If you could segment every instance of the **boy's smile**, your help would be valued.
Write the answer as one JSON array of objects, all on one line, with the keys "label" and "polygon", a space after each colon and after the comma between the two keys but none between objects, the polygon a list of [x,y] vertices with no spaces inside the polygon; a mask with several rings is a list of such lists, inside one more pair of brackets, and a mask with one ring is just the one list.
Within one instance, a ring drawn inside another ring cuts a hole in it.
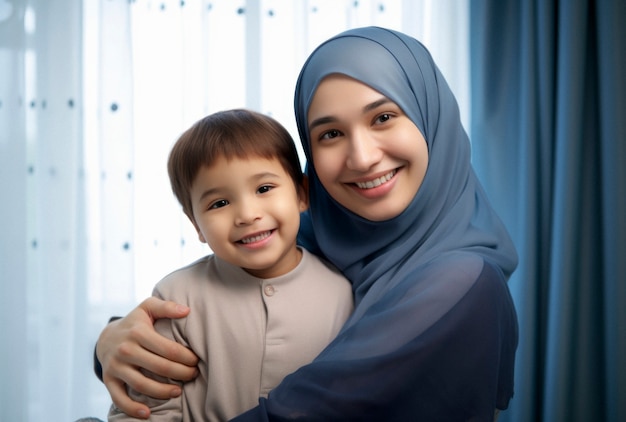
[{"label": "boy's smile", "polygon": [[272,278],[282,275],[296,267],[302,254],[296,247],[296,238],[300,221],[300,213],[307,208],[306,193],[302,188],[296,189],[293,181],[277,159],[269,159],[253,156],[248,158],[217,158],[211,166],[205,166],[200,169],[194,180],[191,190],[194,220],[194,224],[202,242],[206,242],[217,256],[232,264],[243,268],[250,273],[260,278]]},{"label": "boy's smile", "polygon": [[248,236],[237,242],[248,246],[249,247],[258,247],[267,242],[262,242],[269,238],[272,234],[274,230],[268,230],[270,231],[265,231],[261,233]]}]

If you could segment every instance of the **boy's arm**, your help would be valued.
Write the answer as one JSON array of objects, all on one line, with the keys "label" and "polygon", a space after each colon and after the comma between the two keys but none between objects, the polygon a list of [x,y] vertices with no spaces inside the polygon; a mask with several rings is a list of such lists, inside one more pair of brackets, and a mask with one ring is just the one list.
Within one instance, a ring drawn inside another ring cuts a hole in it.
[{"label": "boy's arm", "polygon": [[[127,390],[127,385],[141,394],[159,399],[166,399],[180,395],[181,391],[180,386],[169,383],[164,379],[192,380],[197,374],[197,357],[188,349],[174,341],[167,339],[155,331],[154,322],[161,318],[181,318],[189,313],[189,308],[152,297],[143,302],[126,316],[107,325],[101,334],[96,347],[96,356],[102,366],[102,378],[116,406],[124,412],[135,417],[146,418],[150,415],[149,407],[130,397]],[[140,368],[159,375],[163,378],[154,379],[145,375]]]},{"label": "boy's arm", "polygon": [[[149,408],[150,412],[149,417],[151,421],[161,422],[176,421],[182,421],[184,416],[183,409],[183,401],[185,393],[181,394],[176,397],[161,399],[150,397],[140,393],[132,388],[126,386],[127,394],[131,400],[145,404]],[[173,331],[176,330],[175,324],[168,320],[161,320],[155,322],[154,326],[157,332],[170,340],[174,340],[174,335]],[[127,415],[123,411],[113,404],[109,410],[108,419],[109,422],[119,422],[135,420],[137,419]],[[182,391],[184,383],[159,376],[142,369],[141,373],[151,380],[172,386],[176,386]]]},{"label": "boy's arm", "polygon": [[[165,422],[174,421],[183,421],[183,415],[182,394],[177,397],[168,399],[156,399],[141,394],[131,389],[127,391],[130,398],[135,401],[145,403],[150,410],[149,417],[151,421],[161,421]],[[113,404],[109,410],[108,421],[113,422],[136,421],[136,417],[127,415],[123,411]],[[168,382],[168,380],[160,377],[153,377],[160,382]],[[179,383],[179,388],[182,388],[182,383]]]}]

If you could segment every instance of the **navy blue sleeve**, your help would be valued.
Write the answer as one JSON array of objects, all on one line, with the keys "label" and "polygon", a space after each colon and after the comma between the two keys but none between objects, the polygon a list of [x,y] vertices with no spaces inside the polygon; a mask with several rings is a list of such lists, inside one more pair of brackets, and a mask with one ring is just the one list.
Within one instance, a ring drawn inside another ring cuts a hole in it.
[{"label": "navy blue sleeve", "polygon": [[[103,381],[102,367],[100,362],[97,356],[96,351],[97,343],[95,347],[94,345],[93,359],[94,369],[95,376],[96,375],[100,381]],[[122,318],[118,316],[114,316],[109,319],[109,323],[116,320],[120,319]]]}]

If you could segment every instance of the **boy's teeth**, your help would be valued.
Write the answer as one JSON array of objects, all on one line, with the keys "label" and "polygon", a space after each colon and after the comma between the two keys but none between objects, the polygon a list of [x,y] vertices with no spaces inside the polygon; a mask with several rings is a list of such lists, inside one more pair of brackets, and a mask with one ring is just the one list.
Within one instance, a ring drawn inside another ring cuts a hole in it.
[{"label": "boy's teeth", "polygon": [[241,242],[245,244],[247,244],[257,242],[264,239],[265,238],[269,237],[271,233],[272,232],[268,231],[261,234],[254,236],[242,239]]},{"label": "boy's teeth", "polygon": [[364,182],[356,182],[356,184],[359,188],[364,189],[370,189],[381,185],[385,183],[391,179],[395,174],[397,170],[394,170],[385,175],[370,181]]}]

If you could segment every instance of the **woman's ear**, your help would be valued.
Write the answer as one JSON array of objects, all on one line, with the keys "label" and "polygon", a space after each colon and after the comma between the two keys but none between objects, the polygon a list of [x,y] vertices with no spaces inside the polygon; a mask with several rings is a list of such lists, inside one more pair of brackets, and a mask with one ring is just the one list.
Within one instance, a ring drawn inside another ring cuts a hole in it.
[{"label": "woman's ear", "polygon": [[298,193],[300,213],[306,211],[309,207],[309,188],[308,177],[304,174],[302,182],[298,189]]}]

